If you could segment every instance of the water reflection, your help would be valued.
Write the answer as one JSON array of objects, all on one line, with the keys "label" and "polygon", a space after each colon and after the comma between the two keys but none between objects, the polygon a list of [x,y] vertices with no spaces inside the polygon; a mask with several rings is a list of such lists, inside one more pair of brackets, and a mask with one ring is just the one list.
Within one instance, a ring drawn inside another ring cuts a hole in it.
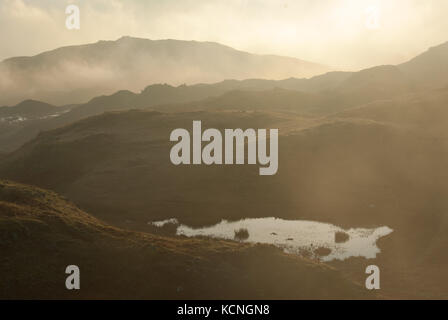
[{"label": "water reflection", "polygon": [[[380,251],[376,244],[378,239],[391,233],[392,229],[386,226],[375,228],[352,228],[346,230],[331,224],[310,221],[292,220],[285,220],[271,217],[267,218],[244,219],[232,222],[224,220],[215,225],[202,228],[194,228],[184,225],[178,225],[176,234],[189,237],[202,236],[224,239],[236,239],[243,242],[271,244],[281,248],[286,252],[318,258],[324,261],[330,261],[336,259],[342,260],[353,257],[375,258]],[[161,225],[158,221],[153,225]],[[176,220],[169,220],[172,224]],[[244,237],[238,236],[244,233]]]}]

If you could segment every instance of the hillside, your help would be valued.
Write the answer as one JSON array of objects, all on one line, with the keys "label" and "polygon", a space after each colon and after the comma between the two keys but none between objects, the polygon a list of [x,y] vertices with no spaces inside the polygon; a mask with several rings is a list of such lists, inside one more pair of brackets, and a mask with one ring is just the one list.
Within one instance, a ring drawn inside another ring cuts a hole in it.
[{"label": "hillside", "polygon": [[413,82],[425,88],[442,88],[448,86],[448,42],[433,47],[409,61],[398,66],[407,76],[413,80]]},{"label": "hillside", "polygon": [[[0,172],[2,176],[60,191],[90,211],[94,208],[104,213],[104,218],[109,222],[114,221],[119,224],[127,220],[138,220],[140,225],[145,225],[146,221],[141,219],[162,219],[168,215],[175,213],[185,215],[192,221],[216,221],[218,216],[229,210],[224,206],[219,208],[212,214],[202,214],[210,202],[219,198],[235,197],[233,201],[245,203],[246,192],[239,194],[233,184],[245,176],[248,180],[239,182],[241,189],[247,183],[247,187],[262,179],[257,175],[253,176],[258,170],[256,166],[231,168],[222,166],[216,167],[174,167],[169,160],[169,151],[172,144],[169,140],[170,132],[176,128],[186,128],[191,130],[193,120],[201,119],[204,127],[220,128],[247,127],[258,128],[290,126],[296,128],[309,125],[310,120],[263,113],[237,112],[201,112],[166,114],[144,111],[130,111],[125,112],[107,113],[80,121],[68,126],[42,133],[38,137],[10,155],[0,167]],[[124,219],[122,214],[124,209],[130,215]],[[178,202],[184,203],[180,212]],[[197,185],[199,189],[192,189],[190,185]],[[177,188],[175,194],[170,191]],[[261,185],[260,193],[265,188]],[[222,182],[217,185],[214,181]],[[148,207],[151,212],[148,216]]]},{"label": "hillside", "polygon": [[[128,231],[112,227],[92,217],[53,192],[8,181],[0,181],[0,271],[2,278],[0,289],[0,298],[5,299],[173,299],[238,299],[363,298],[372,297],[360,286],[343,277],[338,271],[325,265],[287,255],[272,247],[202,239],[170,238]],[[65,267],[73,263],[81,268],[81,291],[70,291],[65,289]]]},{"label": "hillside", "polygon": [[[0,176],[56,190],[105,221],[116,226],[145,231],[152,230],[146,222],[174,218],[189,225],[200,226],[216,223],[223,219],[235,220],[247,217],[265,217],[276,216],[287,219],[300,219],[333,223],[345,227],[367,227],[387,225],[395,230],[393,236],[381,242],[382,254],[377,262],[388,266],[390,279],[400,279],[404,272],[415,274],[422,268],[439,271],[430,276],[426,273],[413,277],[421,291],[431,284],[434,297],[440,297],[446,288],[443,283],[437,284],[435,275],[442,275],[434,261],[448,261],[446,250],[447,237],[443,230],[447,226],[446,203],[443,193],[448,187],[445,167],[448,160],[448,149],[442,137],[446,137],[444,109],[446,95],[429,94],[425,99],[437,101],[432,108],[426,101],[398,112],[403,115],[401,122],[393,121],[392,116],[403,98],[389,101],[390,118],[385,113],[374,119],[367,116],[376,113],[376,103],[359,109],[358,114],[351,115],[349,111],[318,119],[267,112],[245,112],[237,111],[176,113],[168,114],[145,111],[133,111],[109,113],[83,120],[62,128],[43,133],[3,160],[0,166]],[[258,166],[173,166],[169,160],[169,133],[175,128],[191,128],[192,120],[201,119],[204,127],[222,128],[279,128],[279,171],[274,177],[258,176]],[[427,111],[430,119],[439,119],[438,131],[445,132],[444,136],[423,130],[428,124],[413,125],[413,114]],[[397,288],[408,290],[414,284],[404,281]],[[398,296],[402,294],[389,288],[388,294]]]},{"label": "hillside", "polygon": [[70,105],[58,107],[40,101],[32,100],[25,100],[14,106],[6,106],[0,107],[0,150],[3,151],[8,152],[13,150],[36,135],[44,127],[39,124],[45,123],[53,118],[57,117],[68,111],[71,107]]},{"label": "hillside", "polygon": [[424,130],[428,133],[436,133],[443,136],[447,134],[446,128],[447,124],[447,116],[448,110],[446,106],[448,102],[448,87],[443,89],[437,89],[413,94],[409,94],[397,99],[389,99],[377,101],[362,105],[352,109],[343,111],[331,116],[341,118],[353,118],[385,122],[399,125],[410,126],[416,129]]},{"label": "hillside", "polygon": [[397,72],[394,67],[386,67],[363,71],[356,73],[330,73],[307,80],[301,79],[290,79],[278,81],[264,80],[225,81],[213,84],[183,85],[175,87],[165,84],[160,84],[148,86],[140,93],[122,90],[110,95],[104,95],[96,97],[84,104],[63,106],[59,110],[67,110],[58,116],[39,119],[35,121],[23,123],[18,127],[9,130],[8,126],[3,127],[9,138],[4,141],[0,141],[0,151],[10,152],[36,136],[38,132],[57,128],[83,119],[110,111],[120,111],[134,109],[147,109],[165,112],[210,111],[237,110],[278,112],[312,117],[326,115],[355,107],[360,104],[396,97],[411,92],[411,87],[407,81],[401,78],[393,80]]},{"label": "hillside", "polygon": [[101,94],[110,94],[118,90],[140,90],[151,83],[169,83],[174,85],[221,81],[227,79],[244,79],[253,78],[282,79],[292,77],[305,78],[331,71],[327,67],[293,58],[268,55],[257,55],[237,50],[217,43],[173,40],[155,40],[127,37],[123,37],[115,41],[100,41],[96,43],[77,46],[63,47],[31,57],[18,57],[7,59],[0,63],[0,74],[3,79],[0,83],[0,104],[13,104],[25,99],[36,99],[55,104],[81,103]]},{"label": "hillside", "polygon": [[[432,134],[413,127],[411,122],[394,123],[384,115],[382,119],[368,119],[367,114],[374,104],[363,112],[367,120],[360,115],[349,116],[349,111],[319,119],[265,111],[251,112],[232,111],[175,113],[169,114],[146,111],[135,111],[108,113],[80,121],[68,126],[42,133],[38,137],[7,157],[0,165],[0,176],[57,190],[103,218],[124,220],[121,212],[126,211],[128,220],[155,219],[169,218],[173,214],[191,223],[216,222],[220,217],[239,218],[241,214],[229,209],[239,203],[245,214],[268,216],[273,210],[282,212],[283,217],[313,216],[311,211],[332,220],[334,215],[341,223],[343,213],[351,223],[390,223],[397,214],[389,216],[384,212],[383,221],[377,214],[373,218],[361,216],[359,210],[370,201],[390,202],[391,189],[400,204],[410,208],[409,193],[421,191],[421,196],[410,198],[425,205],[429,188],[441,188],[444,182],[440,175],[446,156],[446,145]],[[259,177],[255,166],[222,167],[218,166],[178,167],[172,165],[169,160],[170,143],[168,138],[171,131],[178,127],[191,130],[192,120],[202,119],[204,128],[279,128],[281,134],[279,144],[279,173],[272,177]],[[444,108],[434,108],[427,117],[444,121]],[[208,204],[214,201],[222,203],[212,214],[207,212]],[[263,194],[264,203],[245,201],[252,198],[257,199]],[[403,184],[405,180],[414,182],[415,191]],[[225,201],[229,198],[234,199],[231,207]],[[336,216],[329,209],[342,211]],[[234,182],[238,180],[239,190],[235,189]],[[421,102],[420,107],[424,108],[429,104]],[[440,132],[444,126],[443,122],[438,127]],[[391,114],[395,108],[387,107]],[[181,210],[177,203],[183,203]],[[406,157],[413,154],[419,157]]]}]

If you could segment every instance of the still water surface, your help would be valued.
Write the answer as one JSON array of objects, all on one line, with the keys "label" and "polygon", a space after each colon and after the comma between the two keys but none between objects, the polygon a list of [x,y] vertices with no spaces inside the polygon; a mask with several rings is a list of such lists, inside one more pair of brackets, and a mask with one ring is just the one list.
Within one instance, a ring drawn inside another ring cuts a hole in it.
[{"label": "still water surface", "polygon": [[[231,222],[224,220],[215,225],[201,228],[194,228],[184,225],[178,225],[176,233],[187,237],[204,236],[222,239],[235,239],[235,230],[245,229],[249,232],[244,239],[238,239],[243,242],[271,244],[281,248],[286,252],[294,254],[305,255],[321,259],[322,261],[343,260],[352,257],[363,257],[368,259],[375,258],[380,251],[376,243],[379,238],[389,235],[393,230],[386,226],[374,228],[359,228],[343,229],[331,224],[318,222],[298,220],[286,220],[274,217],[269,218],[250,218]],[[162,221],[152,222],[151,224],[161,227],[168,223],[178,224],[175,218]],[[342,232],[349,237],[342,242],[336,242],[335,237],[336,232]],[[316,253],[321,251],[325,248],[323,256]]]}]

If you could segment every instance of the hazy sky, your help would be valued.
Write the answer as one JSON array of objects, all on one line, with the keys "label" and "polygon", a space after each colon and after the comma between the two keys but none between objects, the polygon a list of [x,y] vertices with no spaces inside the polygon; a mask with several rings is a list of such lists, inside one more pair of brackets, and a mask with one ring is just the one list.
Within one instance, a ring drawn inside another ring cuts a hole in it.
[{"label": "hazy sky", "polygon": [[[215,41],[249,52],[286,55],[342,68],[359,68],[382,64],[391,64],[403,62],[432,46],[448,41],[448,0],[442,0],[219,0],[17,0],[0,0],[0,59],[21,55],[31,55],[61,46],[106,40],[114,40],[124,35],[156,39],[175,39]],[[79,5],[81,16],[81,30],[67,30],[65,26],[65,9],[68,4]]]}]

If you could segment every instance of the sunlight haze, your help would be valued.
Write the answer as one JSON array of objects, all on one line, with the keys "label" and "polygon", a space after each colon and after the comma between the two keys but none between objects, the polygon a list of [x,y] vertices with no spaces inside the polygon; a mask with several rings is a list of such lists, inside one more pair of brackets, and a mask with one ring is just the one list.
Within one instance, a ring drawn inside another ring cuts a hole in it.
[{"label": "sunlight haze", "polygon": [[[437,0],[420,1],[414,0],[385,1],[381,0],[308,0],[286,1],[260,0],[234,0],[222,1],[208,0],[158,1],[116,0],[40,1],[18,0],[1,0],[0,5],[0,36],[3,44],[0,50],[0,59],[16,56],[32,55],[62,46],[95,42],[99,40],[115,40],[125,35],[153,39],[176,39],[218,42],[242,50],[254,53],[284,55],[319,63],[338,69],[358,69],[384,64],[397,64],[407,60],[431,47],[447,41],[448,19],[444,16],[448,9],[448,2]],[[78,4],[81,14],[81,30],[67,30],[65,26],[65,7],[69,4]]]}]

